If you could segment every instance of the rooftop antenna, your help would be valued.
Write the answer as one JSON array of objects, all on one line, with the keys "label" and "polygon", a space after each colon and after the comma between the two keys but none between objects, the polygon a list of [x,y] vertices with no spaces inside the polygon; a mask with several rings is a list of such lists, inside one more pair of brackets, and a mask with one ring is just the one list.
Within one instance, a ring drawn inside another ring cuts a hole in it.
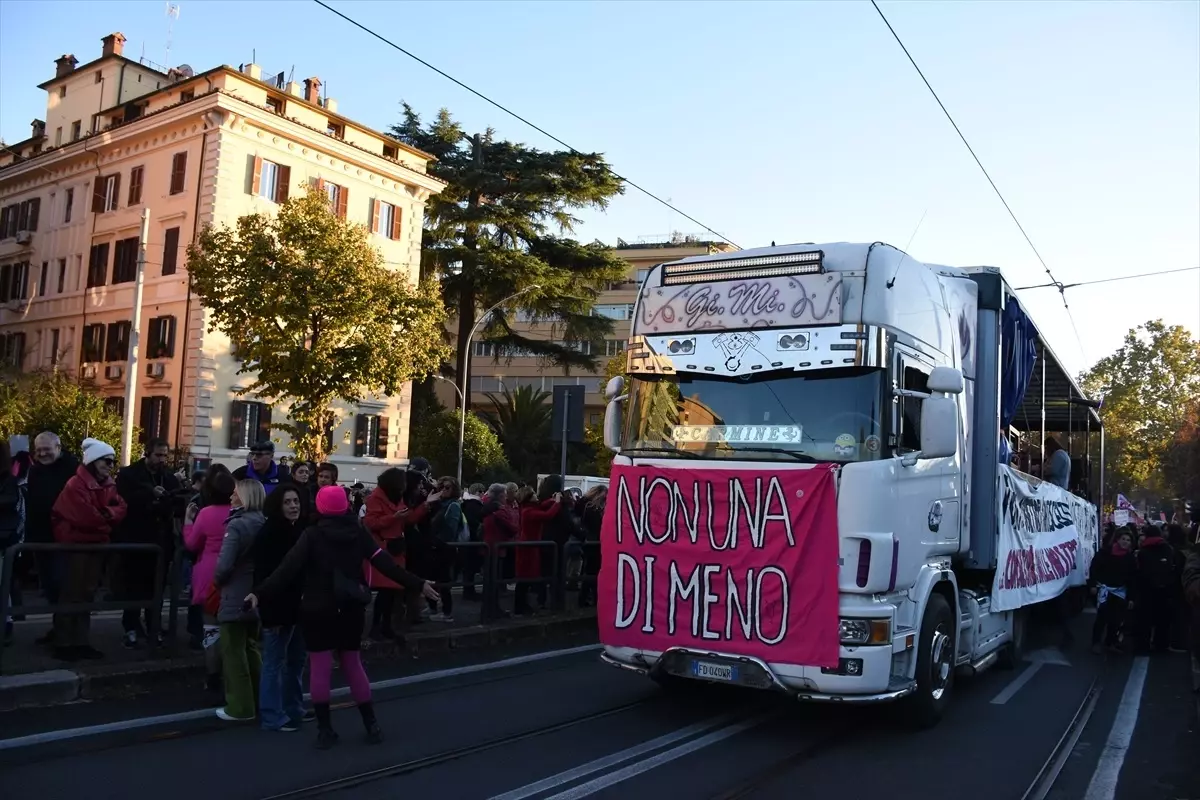
[{"label": "rooftop antenna", "polygon": [[170,52],[172,43],[173,25],[175,20],[179,18],[180,14],[180,5],[168,2],[167,1],[165,13],[169,21],[168,26],[165,57],[164,65],[170,66]]}]

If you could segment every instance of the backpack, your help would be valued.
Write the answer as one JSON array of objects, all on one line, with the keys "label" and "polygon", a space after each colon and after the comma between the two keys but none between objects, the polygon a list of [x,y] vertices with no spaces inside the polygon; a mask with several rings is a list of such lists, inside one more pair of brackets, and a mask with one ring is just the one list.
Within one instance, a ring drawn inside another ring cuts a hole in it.
[{"label": "backpack", "polygon": [[1159,590],[1165,590],[1174,586],[1177,580],[1176,561],[1174,552],[1171,548],[1164,546],[1158,546],[1139,551],[1138,566],[1144,580],[1147,585]]},{"label": "backpack", "polygon": [[469,529],[461,508],[461,504],[457,501],[451,501],[443,504],[433,517],[431,524],[432,531],[437,540],[446,543],[457,543],[469,541],[470,535]]}]

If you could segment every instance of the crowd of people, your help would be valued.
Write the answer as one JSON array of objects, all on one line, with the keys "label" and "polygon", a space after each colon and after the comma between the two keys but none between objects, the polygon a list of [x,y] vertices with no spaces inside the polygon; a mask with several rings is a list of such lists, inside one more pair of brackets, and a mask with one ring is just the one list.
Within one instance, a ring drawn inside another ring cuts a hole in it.
[{"label": "crowd of people", "polygon": [[[311,718],[318,722],[318,745],[325,749],[338,741],[329,716],[330,677],[337,660],[361,713],[369,741],[382,740],[359,651],[368,640],[400,640],[413,625],[453,622],[454,585],[461,585],[464,598],[483,602],[499,617],[501,593],[514,593],[513,614],[530,614],[548,606],[547,586],[569,553],[572,578],[599,574],[599,550],[580,543],[598,542],[607,489],[598,486],[583,496],[564,490],[562,476],[547,476],[538,488],[515,484],[472,485],[464,492],[453,477],[433,478],[428,460],[414,457],[406,468],[384,469],[370,493],[360,484],[342,488],[335,464],[279,463],[271,441],[254,444],[246,464],[232,471],[219,463],[189,476],[170,471],[168,442],[147,441],[142,459],[118,470],[113,447],[96,439],[84,439],[81,460],[66,452],[54,432],[38,434],[23,466],[0,441],[0,550],[18,542],[155,545],[116,553],[37,551],[29,562],[49,603],[92,603],[104,583],[112,599],[139,602],[140,608],[123,612],[124,647],[137,649],[163,646],[161,595],[177,548],[181,548],[191,647],[204,653],[207,686],[224,697],[216,715],[230,722],[257,721],[264,730],[290,732]],[[37,642],[65,662],[105,657],[90,641],[90,612],[55,613],[52,630]],[[302,677],[307,665],[314,711],[304,711]],[[579,605],[595,605],[595,582],[584,580]],[[488,564],[484,548],[456,545],[487,542],[496,563]],[[496,581],[481,580],[485,566],[496,569]],[[545,541],[556,547],[519,544]]]}]

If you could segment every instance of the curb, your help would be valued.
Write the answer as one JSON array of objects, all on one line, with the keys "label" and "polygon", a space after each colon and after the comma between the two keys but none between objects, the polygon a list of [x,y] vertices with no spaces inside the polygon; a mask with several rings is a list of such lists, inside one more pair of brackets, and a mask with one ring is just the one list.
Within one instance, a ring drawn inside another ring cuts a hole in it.
[{"label": "curb", "polygon": [[[203,655],[186,652],[178,658],[110,666],[84,672],[62,669],[4,676],[0,676],[0,713],[20,708],[52,706],[85,700],[131,696],[151,692],[165,687],[195,685],[202,676]],[[423,656],[458,650],[478,650],[501,645],[594,631],[596,626],[595,615],[590,613],[501,623],[488,626],[480,625],[437,632],[409,634],[403,647],[390,643],[374,643],[362,652],[367,663],[399,657],[418,659]]]}]

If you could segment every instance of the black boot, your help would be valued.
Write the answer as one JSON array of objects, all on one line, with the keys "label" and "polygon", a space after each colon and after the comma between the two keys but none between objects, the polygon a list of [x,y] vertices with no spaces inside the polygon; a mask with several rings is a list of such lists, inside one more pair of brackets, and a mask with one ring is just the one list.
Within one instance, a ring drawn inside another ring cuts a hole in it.
[{"label": "black boot", "polygon": [[367,742],[370,744],[380,744],[383,740],[383,735],[376,718],[372,702],[369,701],[358,706],[367,736]]},{"label": "black boot", "polygon": [[330,749],[338,740],[338,735],[332,728],[330,707],[328,703],[314,704],[318,725],[318,733],[316,747],[322,750]]}]

